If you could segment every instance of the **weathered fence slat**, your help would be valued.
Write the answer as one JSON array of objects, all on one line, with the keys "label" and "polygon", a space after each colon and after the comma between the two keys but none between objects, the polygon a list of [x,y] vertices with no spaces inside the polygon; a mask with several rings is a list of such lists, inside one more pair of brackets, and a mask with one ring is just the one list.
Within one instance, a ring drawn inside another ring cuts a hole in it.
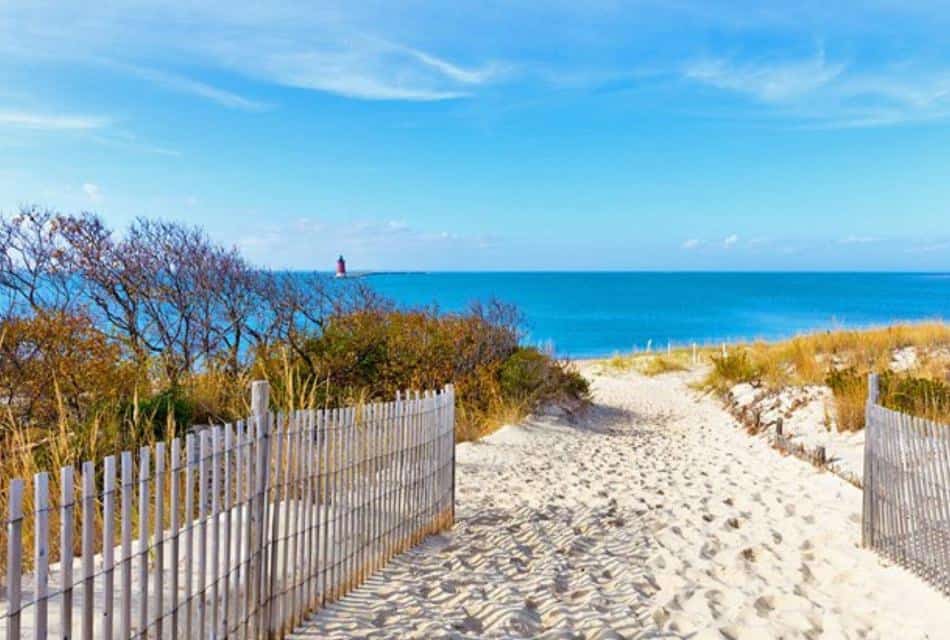
[{"label": "weathered fence slat", "polygon": [[210,637],[217,637],[220,632],[218,624],[219,588],[219,572],[220,568],[219,543],[220,525],[219,521],[220,499],[220,462],[221,434],[220,427],[213,427],[210,433],[210,462],[211,466],[210,513],[211,523],[210,532],[211,539],[210,560],[210,614],[209,621]]},{"label": "weathered fence slat", "polygon": [[[103,533],[102,537],[103,557],[102,563],[104,604],[101,623],[103,640],[111,640],[113,636],[114,586],[115,518],[115,456],[105,457],[103,468]],[[171,504],[176,504],[173,497]]]},{"label": "weathered fence slat", "polygon": [[310,514],[311,526],[315,525],[316,532],[308,537],[308,545],[311,539],[315,542],[313,548],[320,549],[318,556],[321,562],[316,568],[311,562],[309,574],[317,580],[311,580],[308,596],[309,607],[326,605],[329,558],[328,548],[329,534],[329,458],[328,454],[329,440],[329,427],[326,412],[321,410],[317,413],[318,437],[318,451],[316,461],[316,491],[310,506],[316,503],[316,512]]},{"label": "weathered fence slat", "polygon": [[155,470],[154,474],[155,494],[153,548],[154,565],[153,576],[155,637],[163,639],[164,601],[164,508],[165,494],[164,490],[165,476],[165,443],[161,442],[156,445],[155,454]]},{"label": "weathered fence slat", "polygon": [[132,507],[133,473],[131,452],[126,451],[121,454],[121,536],[122,552],[120,618],[120,638],[128,638],[131,634],[132,558]]},{"label": "weathered fence slat", "polygon": [[148,569],[149,526],[150,494],[149,484],[150,478],[150,450],[144,446],[140,451],[138,517],[139,515],[139,579],[138,584],[139,606],[139,621],[138,630],[141,635],[146,636],[149,624],[148,613],[149,607],[148,602],[149,598],[148,587],[149,578]]},{"label": "weathered fence slat", "polygon": [[194,470],[196,463],[196,448],[194,434],[187,434],[185,442],[185,467],[184,476],[185,490],[184,511],[183,515],[185,539],[184,574],[184,585],[185,621],[184,638],[193,638],[194,591],[193,593],[194,540]]},{"label": "weathered fence slat", "polygon": [[35,540],[34,549],[34,561],[35,583],[34,595],[35,603],[34,611],[35,615],[35,640],[46,640],[48,633],[48,626],[47,605],[49,572],[48,543],[49,531],[48,508],[48,496],[49,486],[48,475],[45,471],[34,475],[34,499],[35,519],[34,536]]},{"label": "weathered fence slat", "polygon": [[81,543],[82,561],[81,565],[83,581],[82,590],[82,640],[92,640],[94,633],[94,566],[95,544],[94,532],[96,509],[95,467],[94,462],[88,461],[83,464],[82,473],[82,536]]},{"label": "weathered fence slat", "polygon": [[[270,413],[267,383],[252,386],[252,410],[249,420],[208,428],[118,456],[59,469],[58,503],[50,505],[48,473],[34,475],[32,509],[24,515],[24,481],[12,479],[8,486],[6,612],[2,615],[7,638],[21,640],[23,609],[32,609],[34,638],[72,638],[74,624],[81,638],[243,638],[285,638],[308,614],[345,596],[401,551],[452,524],[454,481],[454,396],[450,386],[437,392],[401,392],[394,401],[342,408]],[[920,558],[922,540],[936,540],[935,526],[947,520],[937,499],[947,470],[932,468],[913,485],[915,548],[911,557]],[[930,460],[937,446],[914,442],[904,455],[910,460]],[[31,519],[34,542],[32,564],[23,558],[24,518]],[[50,578],[50,510],[59,545],[58,567]],[[50,623],[48,608],[50,600],[59,610]],[[80,499],[74,475],[81,471]],[[869,527],[869,539],[884,538]],[[881,511],[871,500],[868,513]],[[915,424],[915,433],[930,433]]]},{"label": "weathered fence slat", "polygon": [[24,484],[21,479],[15,479],[10,483],[8,499],[7,580],[8,607],[7,636],[8,640],[19,640],[21,625],[20,617],[22,562],[23,489]]},{"label": "weathered fence slat", "polygon": [[180,606],[179,591],[180,513],[181,512],[180,497],[181,451],[181,440],[176,437],[171,441],[169,466],[170,470],[169,485],[170,507],[169,513],[170,545],[170,592],[171,596],[170,627],[172,640],[177,640],[179,633],[179,610]]},{"label": "weathered fence slat", "polygon": [[946,593],[950,594],[950,474],[950,427],[888,409],[878,404],[878,376],[871,374],[868,381],[869,392],[866,413],[862,531],[863,544],[913,571]]},{"label": "weathered fence slat", "polygon": [[62,585],[60,615],[62,630],[62,634],[64,638],[72,637],[73,566],[73,547],[74,501],[74,467],[70,465],[61,469],[60,476],[61,495],[60,500],[60,568]]},{"label": "weathered fence slat", "polygon": [[234,443],[233,436],[233,428],[231,424],[225,424],[223,435],[223,482],[221,498],[221,508],[224,514],[223,523],[223,554],[225,561],[219,578],[222,582],[221,627],[222,637],[226,637],[229,632],[231,581],[231,574],[233,565],[231,528],[233,511],[232,506],[232,493],[233,483],[232,472],[233,450]]},{"label": "weathered fence slat", "polygon": [[206,591],[207,581],[208,552],[207,547],[208,503],[209,459],[210,435],[206,429],[199,434],[198,512],[197,528],[198,544],[198,570],[196,582],[197,604],[197,636],[206,638],[207,606],[207,595]]}]

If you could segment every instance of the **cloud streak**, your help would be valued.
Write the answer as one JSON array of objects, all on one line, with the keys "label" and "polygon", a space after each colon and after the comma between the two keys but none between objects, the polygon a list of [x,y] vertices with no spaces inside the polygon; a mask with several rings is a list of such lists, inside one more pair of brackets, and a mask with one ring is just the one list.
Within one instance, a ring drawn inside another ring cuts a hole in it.
[{"label": "cloud streak", "polygon": [[219,42],[210,49],[210,56],[229,68],[262,81],[295,88],[320,91],[360,100],[417,101],[441,101],[470,97],[474,89],[501,76],[500,68],[493,66],[466,68],[426,52],[370,38],[358,37],[339,41],[332,38],[318,46],[294,40],[276,45],[255,47]]},{"label": "cloud streak", "polygon": [[246,98],[240,95],[188,77],[156,69],[110,61],[108,65],[116,69],[138,77],[162,88],[184,94],[192,95],[218,104],[227,108],[251,111],[260,111],[270,107],[265,103]]},{"label": "cloud streak", "polygon": [[683,72],[684,78],[720,89],[742,93],[762,102],[773,103],[787,101],[812,93],[840,77],[847,67],[842,63],[828,63],[822,50],[813,58],[768,62],[738,62],[721,58],[699,60],[686,66]]},{"label": "cloud streak", "polygon": [[[251,233],[238,236],[232,241],[253,259],[273,263],[277,253],[279,265],[300,268],[330,268],[337,255],[342,252],[355,265],[374,264],[383,257],[388,261],[405,261],[407,256],[440,255],[447,251],[483,252],[497,246],[499,238],[492,233],[469,234],[418,228],[401,219],[369,218],[345,222],[332,219],[304,217],[284,223],[262,226]],[[314,264],[314,256],[325,256],[326,262]]]},{"label": "cloud streak", "polygon": [[84,183],[81,188],[92,203],[100,203],[103,199],[103,195],[99,186],[93,183]]},{"label": "cloud streak", "polygon": [[950,118],[950,69],[925,65],[889,62],[871,65],[829,60],[822,48],[812,56],[796,59],[752,61],[718,57],[698,59],[686,65],[680,73],[687,81],[747,98],[777,118],[785,118],[813,128],[858,128],[890,126],[913,122],[935,121]]},{"label": "cloud streak", "polygon": [[22,111],[8,111],[0,110],[0,126],[37,130],[58,131],[84,131],[100,129],[108,126],[110,122],[108,118],[90,116],[68,115],[59,115]]},{"label": "cloud streak", "polygon": [[[413,31],[395,27],[412,21],[414,12],[405,9],[368,11],[351,4],[271,3],[238,11],[211,3],[169,2],[145,6],[127,5],[120,0],[115,7],[64,2],[55,6],[13,0],[0,10],[0,51],[12,57],[75,64],[106,65],[171,91],[195,96],[234,109],[263,110],[269,105],[224,88],[203,78],[171,72],[189,65],[207,71],[227,72],[263,83],[323,92],[360,100],[431,101],[451,100],[472,96],[476,89],[506,78],[511,66],[482,56],[464,56],[473,62],[463,64],[425,45],[429,30]],[[64,43],[72,33],[82,33],[88,46],[82,53]],[[21,25],[19,29],[8,28],[9,23]]]},{"label": "cloud streak", "polygon": [[853,245],[870,244],[877,240],[873,237],[869,236],[849,235],[839,240],[837,244],[846,245]]}]

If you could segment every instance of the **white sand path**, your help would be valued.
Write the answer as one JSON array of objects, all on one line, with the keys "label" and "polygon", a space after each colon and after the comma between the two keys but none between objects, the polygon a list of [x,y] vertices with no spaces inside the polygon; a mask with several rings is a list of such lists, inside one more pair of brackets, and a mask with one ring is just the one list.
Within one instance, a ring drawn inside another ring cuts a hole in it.
[{"label": "white sand path", "polygon": [[316,615],[293,636],[297,638],[943,638],[950,637],[950,601],[912,575],[859,547],[861,492],[840,479],[778,453],[740,431],[716,401],[688,390],[684,374],[647,378],[634,374],[600,375],[590,366],[584,368],[593,381],[595,405],[578,427],[562,421],[532,421],[500,430],[480,443],[459,446],[457,526],[393,561],[391,565],[343,600]]}]

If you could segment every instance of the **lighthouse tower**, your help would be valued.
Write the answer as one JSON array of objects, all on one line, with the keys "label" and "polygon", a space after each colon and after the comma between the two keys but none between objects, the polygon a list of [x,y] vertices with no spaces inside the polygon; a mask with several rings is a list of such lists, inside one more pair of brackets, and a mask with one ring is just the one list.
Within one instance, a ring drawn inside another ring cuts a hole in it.
[{"label": "lighthouse tower", "polygon": [[346,264],[343,256],[340,255],[336,263],[336,277],[341,278],[346,277]]}]

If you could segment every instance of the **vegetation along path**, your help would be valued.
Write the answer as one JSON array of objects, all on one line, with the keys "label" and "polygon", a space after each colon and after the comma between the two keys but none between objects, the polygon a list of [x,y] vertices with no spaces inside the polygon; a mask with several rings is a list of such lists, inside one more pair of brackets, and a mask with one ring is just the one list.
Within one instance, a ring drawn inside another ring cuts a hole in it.
[{"label": "vegetation along path", "polygon": [[759,439],[748,437],[714,400],[688,388],[690,374],[678,373],[647,378],[635,373],[608,374],[592,363],[582,367],[592,382],[594,406],[579,419],[543,418],[504,428],[479,442],[459,445],[457,527],[404,555],[347,597],[313,617],[296,632],[295,638],[505,638],[516,637],[573,638],[939,638],[950,623],[950,603],[917,578],[859,547],[861,492],[831,474],[822,473],[797,459],[782,457]]}]

